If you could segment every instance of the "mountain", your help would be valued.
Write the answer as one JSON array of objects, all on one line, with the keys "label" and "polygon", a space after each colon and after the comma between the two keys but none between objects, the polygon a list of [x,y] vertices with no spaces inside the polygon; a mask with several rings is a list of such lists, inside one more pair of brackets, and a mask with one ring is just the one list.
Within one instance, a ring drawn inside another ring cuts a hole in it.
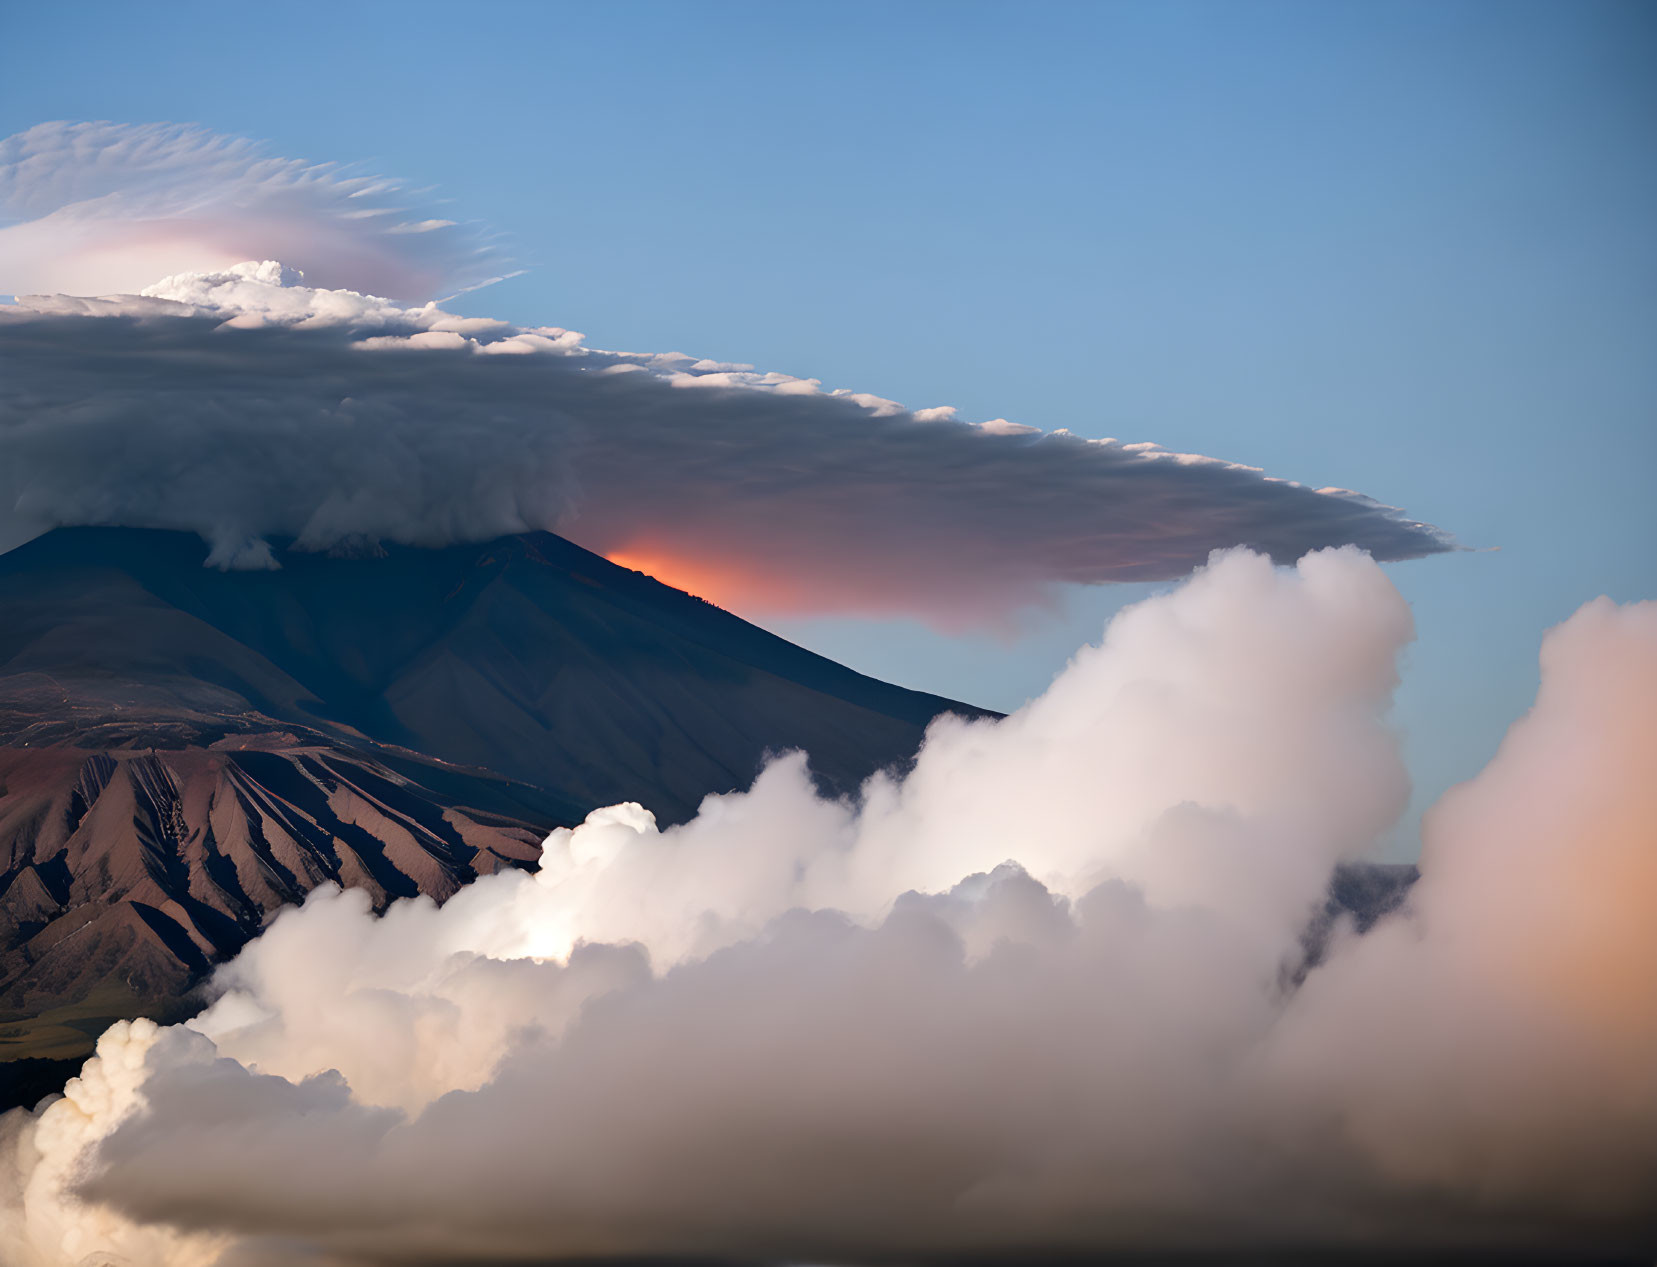
[{"label": "mountain", "polygon": [[533,861],[544,833],[606,803],[637,799],[668,823],[688,819],[703,796],[746,786],[769,753],[802,747],[827,790],[850,791],[873,770],[909,759],[938,712],[981,710],[876,681],[778,638],[704,602],[542,532],[441,550],[368,548],[349,558],[282,550],[280,571],[223,572],[202,568],[203,545],[188,534],[79,527],[54,531],[0,558],[0,1057],[76,1057],[109,1019],[138,1012],[180,1014],[209,967],[254,936],[273,912],[325,880],[367,888],[378,904],[419,892],[441,899],[478,874]]},{"label": "mountain", "polygon": [[[60,1087],[110,1020],[142,1013],[169,1021],[190,1014],[209,968],[254,937],[277,910],[325,881],[367,889],[377,906],[420,892],[441,900],[478,875],[533,862],[546,832],[604,804],[637,799],[668,823],[689,818],[704,795],[747,786],[769,752],[801,747],[827,790],[848,792],[873,770],[910,759],[937,713],[981,711],[870,679],[765,632],[716,607],[543,533],[439,550],[363,549],[354,558],[282,551],[280,571],[226,573],[202,568],[203,546],[192,536],[134,529],[60,529],[0,557],[0,1110]],[[1307,931],[1303,972],[1317,961],[1343,912],[1364,926],[1405,899],[1414,868],[1348,867],[1337,874],[1327,907]]]},{"label": "mountain", "polygon": [[719,609],[544,532],[440,550],[394,548],[379,557],[342,558],[287,551],[280,572],[223,572],[201,567],[202,546],[189,535],[119,529],[60,529],[0,558],[0,743],[82,742],[91,735],[111,744],[201,744],[276,721],[352,744],[365,739],[536,785],[562,799],[566,816],[620,800],[640,800],[667,821],[687,818],[705,794],[746,784],[766,751],[801,746],[829,785],[848,790],[874,769],[912,754],[926,722],[942,710],[980,711],[870,679],[767,633]]}]

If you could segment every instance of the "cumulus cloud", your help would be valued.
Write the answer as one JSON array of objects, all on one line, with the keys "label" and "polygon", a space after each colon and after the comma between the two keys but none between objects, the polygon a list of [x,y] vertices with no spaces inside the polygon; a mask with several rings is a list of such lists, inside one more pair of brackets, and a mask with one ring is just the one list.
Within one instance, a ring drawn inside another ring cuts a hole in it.
[{"label": "cumulus cloud", "polygon": [[420,301],[487,282],[506,267],[499,249],[479,230],[444,217],[401,182],[325,164],[270,157],[254,142],[186,125],[53,122],[0,140],[0,293],[46,292],[107,293],[138,290],[163,275],[222,268],[252,257],[278,255],[326,286],[363,289]]},{"label": "cumulus cloud", "polygon": [[1232,462],[1006,423],[966,424],[946,408],[918,409],[802,379],[688,357],[599,351],[568,330],[452,316],[436,306],[409,309],[359,292],[305,287],[293,271],[271,262],[170,278],[135,297],[29,297],[0,309],[0,539],[7,548],[52,525],[97,523],[198,531],[218,566],[275,566],[272,537],[312,550],[376,538],[430,546],[545,528],[741,612],[916,612],[943,623],[1003,619],[1009,610],[1049,600],[1058,584],[1169,579],[1186,574],[1214,549],[1244,544],[1286,563],[1314,548],[1353,543],[1388,561],[1452,549],[1447,535],[1351,491],[1305,487]]},{"label": "cumulus cloud", "polygon": [[780,760],[746,793],[708,799],[696,820],[661,833],[638,806],[615,806],[547,839],[540,871],[484,877],[443,905],[408,900],[376,919],[360,894],[319,889],[221,972],[216,1004],[189,1026],[116,1025],[63,1101],[5,1118],[0,1241],[9,1262],[47,1267],[106,1252],[146,1263],[403,1262],[668,1252],[822,1261],[1216,1244],[1639,1247],[1657,1233],[1657,789],[1657,605],[1592,604],[1546,639],[1540,696],[1487,769],[1433,811],[1411,907],[1364,936],[1340,929],[1321,965],[1305,970],[1301,937],[1335,862],[1360,853],[1403,804],[1405,784],[1384,715],[1410,614],[1373,562],[1348,549],[1309,556],[1288,573],[1245,551],[1222,556],[1181,590],[1131,608],[1036,701],[1003,721],[940,720],[907,778],[877,777],[854,804],[816,797],[798,758]]}]

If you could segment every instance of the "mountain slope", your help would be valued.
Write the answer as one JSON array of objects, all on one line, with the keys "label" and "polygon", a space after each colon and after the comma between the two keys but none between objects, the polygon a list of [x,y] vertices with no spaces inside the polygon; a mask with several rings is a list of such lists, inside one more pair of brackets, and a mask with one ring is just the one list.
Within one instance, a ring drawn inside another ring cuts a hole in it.
[{"label": "mountain slope", "polygon": [[285,552],[281,571],[221,573],[201,567],[202,545],[191,536],[123,529],[61,529],[0,558],[0,1057],[77,1055],[109,1018],[140,1011],[176,1015],[212,963],[237,950],[280,907],[325,881],[366,888],[377,904],[421,892],[441,899],[477,875],[534,859],[542,834],[602,804],[638,799],[668,822],[689,817],[703,796],[747,785],[769,752],[803,747],[826,785],[846,792],[877,768],[909,758],[938,711],[977,711],[866,678],[695,599],[543,533],[442,550],[397,549],[349,559]]},{"label": "mountain slope", "polygon": [[0,557],[0,741],[55,741],[90,730],[151,744],[159,722],[185,738],[234,733],[249,713],[345,739],[390,744],[547,788],[580,807],[637,799],[669,822],[688,817],[705,794],[746,785],[769,750],[805,748],[820,778],[849,791],[873,770],[913,754],[925,724],[939,712],[979,710],[870,679],[788,643],[719,609],[544,533],[443,550],[395,549],[383,557],[344,559],[287,551],[281,572],[218,572],[200,567],[201,544],[179,533],[66,528]]}]

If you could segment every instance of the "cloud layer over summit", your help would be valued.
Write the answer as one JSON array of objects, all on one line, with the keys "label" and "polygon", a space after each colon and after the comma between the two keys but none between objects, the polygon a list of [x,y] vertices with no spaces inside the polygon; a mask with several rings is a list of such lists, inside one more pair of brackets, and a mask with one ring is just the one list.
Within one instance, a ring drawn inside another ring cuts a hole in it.
[{"label": "cloud layer over summit", "polygon": [[1355,492],[1307,487],[1221,460],[993,421],[968,425],[947,408],[917,410],[803,379],[683,356],[595,351],[572,331],[453,316],[432,305],[411,309],[351,291],[308,288],[294,272],[271,262],[169,278],[141,294],[89,299],[31,296],[0,310],[0,549],[59,524],[112,524],[197,531],[220,567],[272,566],[271,537],[314,550],[386,540],[432,546],[545,528],[740,611],[908,612],[946,623],[1004,619],[1009,610],[1048,599],[1057,584],[1170,579],[1188,573],[1214,549],[1243,544],[1287,562],[1319,546],[1354,544],[1387,561],[1453,549],[1448,536]]}]

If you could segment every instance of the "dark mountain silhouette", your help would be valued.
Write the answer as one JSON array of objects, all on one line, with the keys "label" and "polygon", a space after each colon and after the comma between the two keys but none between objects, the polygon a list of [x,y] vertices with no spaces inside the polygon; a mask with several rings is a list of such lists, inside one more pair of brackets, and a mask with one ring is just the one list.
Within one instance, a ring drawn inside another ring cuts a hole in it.
[{"label": "dark mountain silhouette", "polygon": [[200,567],[202,546],[189,535],[119,529],[62,529],[0,558],[0,743],[81,741],[94,734],[121,744],[207,743],[273,720],[349,743],[367,739],[534,784],[562,799],[566,816],[619,800],[640,800],[666,821],[687,818],[705,794],[746,784],[768,750],[803,747],[828,785],[848,790],[874,769],[914,753],[924,724],[941,711],[977,709],[876,681],[780,639],[721,610],[543,532],[436,551],[397,547],[379,557],[347,559],[287,551],[277,572],[222,572]]},{"label": "dark mountain silhouette", "polygon": [[875,769],[912,758],[928,721],[943,710],[979,710],[873,680],[771,635],[720,609],[544,533],[440,550],[369,549],[352,558],[283,551],[281,571],[224,573],[201,567],[203,546],[191,536],[138,529],[60,529],[0,558],[0,1056],[74,1056],[117,1014],[177,1014],[210,965],[253,937],[273,912],[326,880],[366,888],[379,904],[418,892],[441,899],[478,874],[533,860],[543,833],[608,802],[639,800],[666,823],[689,818],[704,795],[746,786],[770,752],[802,747],[827,789],[848,792]]}]

